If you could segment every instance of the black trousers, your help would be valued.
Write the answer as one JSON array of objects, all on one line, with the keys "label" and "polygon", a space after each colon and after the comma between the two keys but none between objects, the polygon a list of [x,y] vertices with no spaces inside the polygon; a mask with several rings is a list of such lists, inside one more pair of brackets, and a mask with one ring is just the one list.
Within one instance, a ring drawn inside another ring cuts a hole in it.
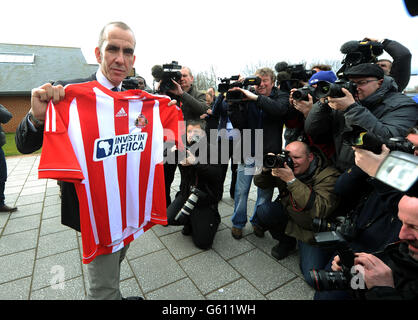
[{"label": "black trousers", "polygon": [[[189,217],[188,221],[185,226],[191,229],[192,240],[197,247],[201,249],[207,249],[211,248],[216,233],[221,220],[216,204],[214,205],[203,206],[198,204],[193,210]],[[174,220],[177,215],[180,211],[187,199],[188,198],[178,193],[176,197],[172,202],[167,209],[167,219],[169,225],[179,225]]]},{"label": "black trousers", "polygon": [[171,164],[165,163],[164,166],[165,189],[166,197],[166,206],[168,207],[171,203],[171,199],[170,195],[171,191],[171,185],[173,181],[175,176],[175,172],[177,167],[177,164]]}]

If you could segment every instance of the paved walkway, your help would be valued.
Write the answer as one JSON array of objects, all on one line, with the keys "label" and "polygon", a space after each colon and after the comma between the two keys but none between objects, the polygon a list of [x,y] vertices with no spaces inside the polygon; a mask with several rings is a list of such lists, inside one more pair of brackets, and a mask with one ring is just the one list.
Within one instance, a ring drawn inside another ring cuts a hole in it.
[{"label": "paved walkway", "polygon": [[[181,234],[182,227],[169,227],[155,226],[131,244],[127,257],[122,263],[121,280],[121,291],[124,296],[140,295],[150,300],[199,300],[203,299],[228,300],[244,299],[251,300],[279,300],[286,299],[309,300],[313,298],[313,290],[304,282],[299,269],[297,252],[280,262],[271,257],[270,250],[276,243],[267,232],[265,238],[256,238],[249,223],[244,230],[244,238],[238,241],[232,238],[230,230],[232,225],[230,219],[233,212],[233,202],[229,195],[230,171],[228,172],[223,200],[219,203],[219,209],[222,219],[211,250],[203,251],[194,246],[190,237]],[[0,213],[0,300],[76,300],[85,298],[87,284],[87,269],[81,262],[81,239],[78,233],[60,224],[60,200],[56,180],[37,180],[37,169],[40,156],[7,157],[8,179],[5,192],[7,205],[17,205],[18,211],[11,214]],[[252,213],[256,196],[256,189],[252,185],[247,212]],[[172,188],[172,198],[179,184],[178,170]],[[60,283],[59,278],[65,281]]]}]

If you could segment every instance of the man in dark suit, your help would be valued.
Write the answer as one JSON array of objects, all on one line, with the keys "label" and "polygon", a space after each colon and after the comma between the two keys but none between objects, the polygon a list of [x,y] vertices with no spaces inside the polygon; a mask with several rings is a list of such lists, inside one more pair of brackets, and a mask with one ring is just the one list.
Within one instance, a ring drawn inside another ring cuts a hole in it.
[{"label": "man in dark suit", "polygon": [[[110,90],[117,91],[122,91],[122,80],[131,72],[135,59],[134,51],[136,42],[133,31],[124,22],[111,22],[104,27],[100,34],[99,43],[95,50],[96,59],[100,66],[97,72],[88,78],[65,81],[59,81],[53,84],[48,83],[32,90],[31,103],[31,109],[21,122],[16,131],[16,143],[18,150],[22,153],[31,153],[42,147],[45,114],[48,102],[52,99],[55,104],[65,98],[64,86],[71,83],[78,83],[96,80],[102,85]],[[89,286],[86,298],[95,300],[110,299],[123,299],[119,290],[120,274],[120,264],[124,258],[129,245],[112,254],[98,256],[92,262],[87,265],[89,277]],[[79,204],[73,183],[61,182],[61,208],[62,224],[80,232]],[[131,297],[130,299],[142,299],[139,297]]]}]

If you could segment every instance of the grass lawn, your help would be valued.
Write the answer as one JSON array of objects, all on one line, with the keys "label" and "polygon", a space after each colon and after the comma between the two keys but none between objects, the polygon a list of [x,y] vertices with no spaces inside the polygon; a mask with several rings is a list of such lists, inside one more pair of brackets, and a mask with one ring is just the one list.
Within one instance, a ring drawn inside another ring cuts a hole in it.
[{"label": "grass lawn", "polygon": [[[15,141],[15,133],[6,133],[6,143],[2,148],[4,152],[6,157],[11,156],[23,155],[17,150],[16,146]],[[41,149],[35,152],[33,153],[35,154],[40,153],[41,151]]]}]

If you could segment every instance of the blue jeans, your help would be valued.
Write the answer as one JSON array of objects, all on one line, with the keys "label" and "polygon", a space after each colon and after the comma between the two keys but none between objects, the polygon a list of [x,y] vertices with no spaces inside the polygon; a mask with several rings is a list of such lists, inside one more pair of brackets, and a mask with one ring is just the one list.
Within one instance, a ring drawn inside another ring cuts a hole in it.
[{"label": "blue jeans", "polygon": [[0,146],[0,207],[1,207],[5,205],[5,198],[4,194],[5,188],[5,183],[7,179],[7,166],[5,157],[4,152]]},{"label": "blue jeans", "polygon": [[[231,219],[233,226],[240,229],[244,228],[247,221],[247,209],[248,195],[250,190],[253,177],[254,163],[249,165],[243,164],[238,164],[237,173],[237,178],[235,187],[234,202],[234,211],[233,215]],[[256,202],[250,222],[252,223],[257,207],[262,204],[266,202],[270,202],[272,198],[273,194],[273,189],[265,189],[257,188],[257,198]]]},{"label": "blue jeans", "polygon": [[311,245],[301,241],[298,241],[298,245],[300,261],[300,268],[305,280],[309,285],[313,287],[313,282],[311,279],[309,272],[313,269],[324,269],[335,252],[335,248],[323,248]]}]

